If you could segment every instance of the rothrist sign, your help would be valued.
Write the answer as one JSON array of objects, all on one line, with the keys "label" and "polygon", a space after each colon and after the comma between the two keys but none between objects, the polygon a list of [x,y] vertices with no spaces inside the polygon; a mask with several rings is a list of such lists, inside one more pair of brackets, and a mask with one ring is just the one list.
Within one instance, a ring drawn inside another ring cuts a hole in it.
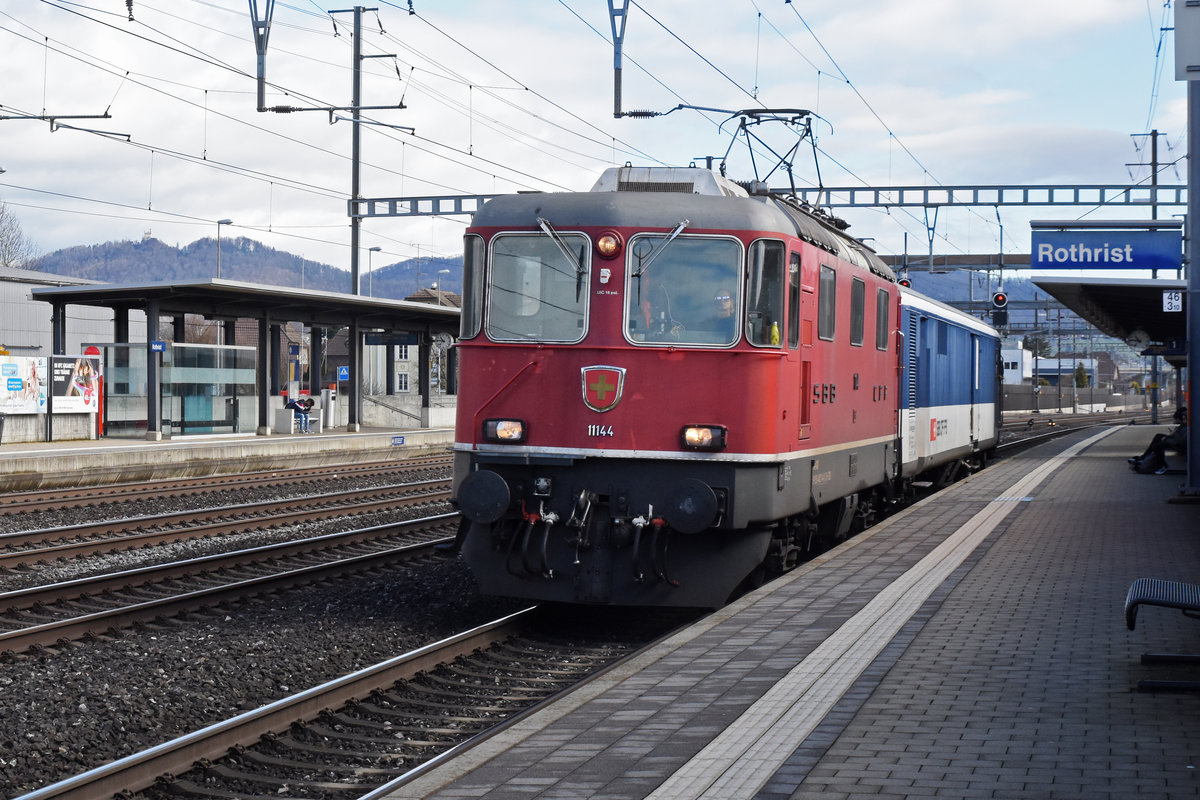
[{"label": "rothrist sign", "polygon": [[1030,268],[1057,269],[1180,269],[1182,262],[1182,230],[1174,220],[1169,228],[1141,222],[1112,223],[1105,227],[1070,227],[1068,223],[1035,222],[1031,223]]}]

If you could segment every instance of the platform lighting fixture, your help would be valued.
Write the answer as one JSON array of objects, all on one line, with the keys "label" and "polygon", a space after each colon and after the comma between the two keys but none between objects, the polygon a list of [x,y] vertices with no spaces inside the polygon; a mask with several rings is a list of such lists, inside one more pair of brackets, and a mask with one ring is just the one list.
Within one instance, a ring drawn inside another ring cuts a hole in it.
[{"label": "platform lighting fixture", "polygon": [[369,292],[369,296],[373,297],[373,274],[372,253],[381,251],[381,246],[375,246],[368,249],[368,270]]},{"label": "platform lighting fixture", "polygon": [[[444,279],[440,279],[437,285],[438,292],[437,295],[438,305],[443,306],[444,283]],[[442,269],[438,271],[440,275],[450,275],[450,269]]]},{"label": "platform lighting fixture", "polygon": [[217,278],[220,279],[222,275],[221,262],[221,227],[224,225],[228,225],[232,224],[232,219],[221,219],[216,222],[217,226],[217,247],[218,253],[217,274]]}]

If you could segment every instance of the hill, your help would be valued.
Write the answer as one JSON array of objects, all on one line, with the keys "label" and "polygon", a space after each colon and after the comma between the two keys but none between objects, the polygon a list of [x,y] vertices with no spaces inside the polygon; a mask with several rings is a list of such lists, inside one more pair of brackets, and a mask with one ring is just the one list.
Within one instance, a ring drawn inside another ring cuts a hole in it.
[{"label": "hill", "polygon": [[[208,237],[178,248],[147,237],[139,242],[126,241],[71,247],[47,254],[28,264],[29,269],[60,275],[118,284],[161,282],[198,281],[218,277],[217,240]],[[302,258],[244,237],[222,238],[220,244],[220,278],[268,285],[302,288],[350,294],[350,273],[346,270]],[[384,298],[401,299],[413,293],[422,286],[429,287],[439,277],[443,278],[444,289],[461,292],[462,258],[424,258],[374,266],[369,281],[366,272],[367,258],[361,261],[362,293]],[[450,270],[449,275],[439,275],[442,269]]]}]

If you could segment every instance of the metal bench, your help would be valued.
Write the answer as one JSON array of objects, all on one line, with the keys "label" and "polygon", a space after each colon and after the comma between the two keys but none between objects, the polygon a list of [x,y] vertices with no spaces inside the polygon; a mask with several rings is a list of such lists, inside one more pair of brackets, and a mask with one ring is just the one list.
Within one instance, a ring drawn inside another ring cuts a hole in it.
[{"label": "metal bench", "polygon": [[[1149,605],[1180,609],[1185,616],[1200,619],[1200,585],[1157,579],[1141,578],[1134,581],[1128,591],[1125,603],[1125,616],[1127,627],[1131,630],[1135,629],[1138,608],[1142,605]],[[1144,680],[1138,682],[1138,691],[1172,690],[1177,691],[1200,690],[1200,681]],[[1141,658],[1142,664],[1189,664],[1200,663],[1200,654],[1145,653]]]}]

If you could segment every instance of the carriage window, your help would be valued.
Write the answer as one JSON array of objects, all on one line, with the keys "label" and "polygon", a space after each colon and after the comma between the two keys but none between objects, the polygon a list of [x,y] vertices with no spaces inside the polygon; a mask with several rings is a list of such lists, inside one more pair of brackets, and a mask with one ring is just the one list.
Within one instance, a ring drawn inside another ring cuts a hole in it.
[{"label": "carriage window", "polygon": [[789,276],[788,347],[795,350],[799,345],[799,339],[801,308],[801,261],[799,253],[793,253],[790,258]]},{"label": "carriage window", "polygon": [[742,247],[736,239],[680,236],[668,242],[664,234],[648,234],[633,237],[628,248],[626,298],[626,335],[633,343],[652,343],[727,346],[737,341],[742,295],[741,269]]},{"label": "carriage window", "polygon": [[482,285],[484,273],[484,240],[476,235],[464,236],[463,275],[463,292],[460,323],[460,338],[464,340],[472,338],[477,335],[481,327],[483,306],[483,296]]},{"label": "carriage window", "polygon": [[747,290],[747,300],[746,337],[752,344],[766,346],[780,346],[783,320],[785,250],[782,242],[761,240],[753,243],[749,252],[749,268]]},{"label": "carriage window", "polygon": [[590,245],[583,235],[562,233],[559,237],[575,258],[568,259],[553,238],[542,234],[504,234],[493,239],[486,327],[489,338],[499,341],[526,340],[561,342],[578,342],[585,335]]},{"label": "carriage window", "polygon": [[850,336],[851,345],[861,347],[864,339],[865,315],[865,284],[861,279],[855,278],[851,284],[851,305]]},{"label": "carriage window", "polygon": [[834,337],[836,317],[836,271],[831,267],[822,265],[820,269],[818,305],[818,335],[820,339],[832,341]]},{"label": "carriage window", "polygon": [[878,289],[877,294],[876,325],[876,349],[883,351],[887,350],[889,334],[889,295],[886,289]]}]

